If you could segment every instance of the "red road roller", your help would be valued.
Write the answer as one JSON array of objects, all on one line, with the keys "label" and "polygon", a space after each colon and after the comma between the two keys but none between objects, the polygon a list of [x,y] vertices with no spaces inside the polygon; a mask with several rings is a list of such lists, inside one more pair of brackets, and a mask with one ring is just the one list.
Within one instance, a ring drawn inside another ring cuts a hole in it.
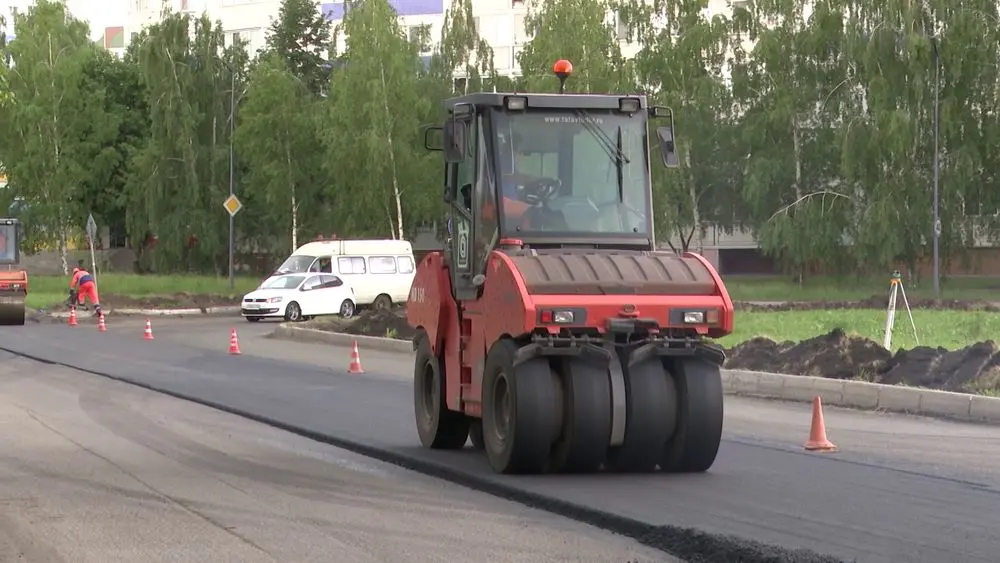
[{"label": "red road roller", "polygon": [[415,329],[414,407],[417,430],[423,446],[434,449],[461,449],[469,442],[484,451],[496,473],[700,472],[710,469],[717,455],[723,424],[723,391],[720,373],[725,351],[711,340],[733,332],[733,303],[716,269],[701,254],[656,251],[650,174],[649,121],[653,121],[664,166],[677,167],[672,110],[649,106],[645,96],[565,93],[564,84],[573,67],[565,60],[553,67],[561,85],[559,94],[476,93],[448,99],[445,123],[425,130],[425,148],[443,152],[445,164],[444,200],[449,206],[449,239],[443,252],[431,252],[420,261],[409,295],[407,320]]}]

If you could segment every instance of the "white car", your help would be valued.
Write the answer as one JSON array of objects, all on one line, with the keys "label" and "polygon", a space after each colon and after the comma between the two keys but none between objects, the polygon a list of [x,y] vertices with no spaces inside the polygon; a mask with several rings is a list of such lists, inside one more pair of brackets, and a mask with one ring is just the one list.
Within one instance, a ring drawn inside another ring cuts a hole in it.
[{"label": "white car", "polygon": [[241,309],[242,314],[250,323],[265,318],[283,318],[287,321],[295,322],[322,315],[338,315],[346,318],[354,315],[356,304],[353,288],[340,277],[330,274],[319,274],[306,273],[282,275],[271,277],[264,281],[258,289],[244,296]]}]

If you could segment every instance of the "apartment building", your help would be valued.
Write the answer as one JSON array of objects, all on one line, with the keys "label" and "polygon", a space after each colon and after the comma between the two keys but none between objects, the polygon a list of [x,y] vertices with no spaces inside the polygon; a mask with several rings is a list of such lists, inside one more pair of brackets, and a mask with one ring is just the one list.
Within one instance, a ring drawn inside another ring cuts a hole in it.
[{"label": "apartment building", "polygon": [[[122,26],[106,28],[104,37],[105,47],[113,51],[122,52],[136,32],[159,19],[165,7],[176,12],[186,12],[194,15],[207,13],[211,19],[221,21],[228,45],[236,38],[248,41],[251,53],[261,49],[265,43],[266,30],[278,13],[281,0],[128,0],[128,14]],[[519,73],[517,58],[521,48],[530,38],[525,29],[525,17],[528,11],[527,0],[473,0],[473,13],[480,36],[492,46],[494,51],[494,65],[502,75],[515,75]],[[445,11],[450,8],[451,0],[389,0],[399,15],[399,24],[414,39],[425,25],[430,30],[430,40],[425,44],[421,54],[427,61],[441,33]],[[608,23],[615,25],[625,57],[634,55],[640,46],[626,41],[626,30],[615,14],[608,14]],[[335,24],[339,24],[344,16],[345,2],[317,2],[323,13]],[[729,10],[732,3],[747,0],[711,0],[709,10],[713,13]]]}]

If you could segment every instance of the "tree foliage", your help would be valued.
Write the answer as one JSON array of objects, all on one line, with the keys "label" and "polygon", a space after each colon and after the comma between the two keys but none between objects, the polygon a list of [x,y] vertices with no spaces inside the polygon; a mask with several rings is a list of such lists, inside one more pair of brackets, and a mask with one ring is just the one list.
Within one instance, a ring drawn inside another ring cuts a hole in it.
[{"label": "tree foliage", "polygon": [[[229,220],[220,206],[232,187],[245,205],[235,221],[239,251],[280,253],[315,235],[410,237],[442,217],[440,155],[423,151],[421,125],[441,122],[445,97],[476,90],[558,90],[550,65],[559,58],[571,59],[576,71],[566,85],[569,92],[640,92],[674,111],[680,167],[667,170],[652,163],[658,238],[678,249],[701,248],[710,232],[752,231],[764,251],[798,277],[820,269],[848,272],[882,271],[900,260],[913,266],[929,253],[935,154],[940,156],[941,247],[946,259],[961,260],[963,247],[1000,236],[1000,22],[996,5],[978,0],[930,0],[920,3],[879,0],[755,0],[718,14],[709,0],[530,0],[524,17],[529,40],[519,47],[520,76],[500,76],[492,47],[480,36],[472,0],[451,1],[438,38],[426,26],[406,31],[387,0],[350,0],[336,30],[310,0],[285,0],[268,33],[268,47],[252,58],[240,44],[226,46],[219,26],[205,17],[171,13],[142,32],[121,60],[104,53],[87,39],[87,29],[54,0],[41,0],[13,21],[16,40],[2,47],[7,62],[0,70],[0,121],[7,131],[0,152],[11,182],[0,203],[21,200],[32,247],[65,245],[91,213],[142,249],[145,268],[223,271]],[[935,97],[940,109],[939,148],[935,153]]]}]

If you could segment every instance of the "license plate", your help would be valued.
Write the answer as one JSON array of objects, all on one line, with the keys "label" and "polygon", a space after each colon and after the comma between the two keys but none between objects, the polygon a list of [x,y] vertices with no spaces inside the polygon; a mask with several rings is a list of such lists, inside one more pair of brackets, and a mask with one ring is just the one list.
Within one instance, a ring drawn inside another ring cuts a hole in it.
[{"label": "license plate", "polygon": [[261,305],[257,303],[249,303],[244,305],[245,310],[246,309],[258,309],[262,306]]}]

